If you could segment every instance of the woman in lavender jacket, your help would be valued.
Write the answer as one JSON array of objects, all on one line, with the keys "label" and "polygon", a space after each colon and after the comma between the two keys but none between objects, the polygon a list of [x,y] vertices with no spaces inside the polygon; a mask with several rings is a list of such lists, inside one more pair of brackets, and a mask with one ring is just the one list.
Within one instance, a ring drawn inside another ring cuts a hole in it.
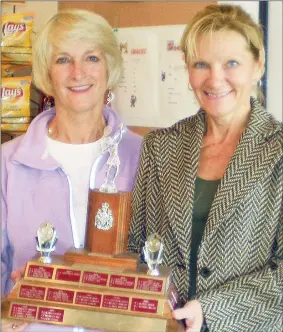
[{"label": "woman in lavender jacket", "polygon": [[[36,244],[35,237],[39,225],[47,221],[54,225],[59,238],[56,247],[56,254],[63,254],[70,247],[80,248],[84,246],[88,193],[89,189],[100,188],[105,179],[109,154],[105,147],[110,140],[120,133],[121,122],[117,115],[104,101],[108,91],[108,102],[112,95],[111,89],[117,85],[122,71],[122,58],[111,26],[100,15],[80,10],[61,11],[50,19],[38,36],[33,48],[33,80],[35,85],[47,95],[54,97],[55,107],[42,113],[35,118],[24,135],[4,144],[2,148],[2,268],[2,296],[7,295],[13,286],[13,282],[20,277],[26,262],[36,255]],[[118,147],[120,162],[116,185],[119,191],[132,191],[137,168],[141,143],[141,138],[124,127],[121,141]],[[5,319],[2,323],[2,331],[20,331],[24,330],[45,331],[58,330],[58,326],[21,323]],[[61,327],[60,330],[73,330],[73,328]]]}]

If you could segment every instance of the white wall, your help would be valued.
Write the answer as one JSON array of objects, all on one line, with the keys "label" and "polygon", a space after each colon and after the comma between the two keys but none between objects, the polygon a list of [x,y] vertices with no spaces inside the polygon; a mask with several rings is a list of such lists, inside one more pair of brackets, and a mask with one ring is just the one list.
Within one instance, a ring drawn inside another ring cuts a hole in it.
[{"label": "white wall", "polygon": [[269,1],[269,18],[268,31],[269,35],[268,42],[268,54],[267,87],[267,108],[279,121],[283,121],[282,96],[282,1]]},{"label": "white wall", "polygon": [[[267,54],[268,52],[267,73],[267,110],[275,116],[277,120],[281,121],[283,120],[282,99],[282,1],[268,1],[269,8],[268,29],[268,47]],[[253,18],[258,23],[259,11],[259,1],[218,1],[218,3],[230,3],[239,5],[245,9]]]}]

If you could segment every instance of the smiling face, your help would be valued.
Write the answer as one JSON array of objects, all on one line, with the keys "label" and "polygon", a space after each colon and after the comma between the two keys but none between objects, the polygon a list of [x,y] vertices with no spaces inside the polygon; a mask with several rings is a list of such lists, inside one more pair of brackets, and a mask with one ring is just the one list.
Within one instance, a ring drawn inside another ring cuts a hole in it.
[{"label": "smiling face", "polygon": [[207,114],[213,117],[230,117],[235,115],[235,113],[244,115],[250,110],[250,96],[252,95],[253,85],[261,78],[261,67],[260,63],[255,61],[251,52],[249,51],[247,42],[243,36],[237,32],[229,30],[218,32],[212,32],[211,34],[202,36],[198,41],[196,50],[198,57],[190,62],[188,66],[190,84],[201,107],[205,110]]},{"label": "smiling face", "polygon": [[89,42],[81,41],[71,42],[70,40],[59,47],[55,47],[51,59],[50,71],[49,72],[54,93],[53,92],[56,108],[56,112],[60,111],[80,113],[87,112],[101,112],[103,108],[105,91],[107,90],[107,82],[108,78],[107,69],[107,62],[101,50],[94,48]]}]

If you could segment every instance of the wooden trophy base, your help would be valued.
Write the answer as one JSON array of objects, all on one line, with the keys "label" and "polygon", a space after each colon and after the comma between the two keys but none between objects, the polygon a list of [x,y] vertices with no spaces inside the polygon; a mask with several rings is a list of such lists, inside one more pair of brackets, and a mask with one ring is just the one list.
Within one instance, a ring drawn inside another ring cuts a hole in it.
[{"label": "wooden trophy base", "polygon": [[62,257],[54,256],[51,264],[41,263],[37,260],[28,261],[24,277],[17,283],[3,303],[3,317],[15,320],[69,326],[80,326],[88,328],[102,329],[108,331],[134,332],[138,331],[149,332],[179,332],[184,331],[183,325],[172,319],[171,312],[177,305],[178,297],[176,290],[171,283],[170,269],[166,267],[160,267],[160,274],[157,278],[147,275],[147,265],[141,265],[134,269],[129,269],[114,266],[110,267],[99,265],[66,262]]},{"label": "wooden trophy base", "polygon": [[64,255],[64,259],[66,262],[84,264],[93,264],[99,266],[119,268],[132,269],[136,269],[137,267],[138,255],[133,253],[128,252],[114,255],[102,255],[94,254],[86,249],[69,249]]}]

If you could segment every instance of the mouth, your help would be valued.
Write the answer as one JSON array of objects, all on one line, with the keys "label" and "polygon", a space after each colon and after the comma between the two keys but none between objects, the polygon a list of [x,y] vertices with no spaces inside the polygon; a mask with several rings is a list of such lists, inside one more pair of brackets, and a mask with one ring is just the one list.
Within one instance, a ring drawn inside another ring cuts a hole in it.
[{"label": "mouth", "polygon": [[74,92],[84,92],[88,90],[93,86],[91,85],[82,85],[80,86],[72,87],[68,87],[68,89]]},{"label": "mouth", "polygon": [[223,98],[230,94],[231,92],[231,91],[219,93],[210,93],[206,91],[204,91],[205,95],[206,95],[211,98],[214,99],[218,99]]}]

